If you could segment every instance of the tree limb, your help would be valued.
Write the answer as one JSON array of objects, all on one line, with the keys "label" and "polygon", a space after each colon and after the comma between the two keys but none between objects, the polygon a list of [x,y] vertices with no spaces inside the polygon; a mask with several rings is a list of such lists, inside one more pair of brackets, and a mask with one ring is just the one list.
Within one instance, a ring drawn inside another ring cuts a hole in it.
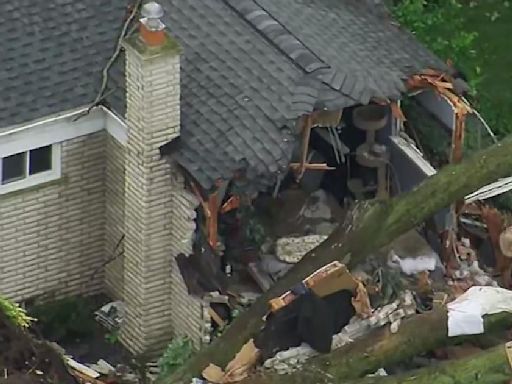
[{"label": "tree limb", "polygon": [[449,361],[414,371],[405,375],[400,375],[384,377],[367,377],[362,379],[351,381],[331,381],[331,383],[335,382],[349,384],[393,384],[406,383],[410,382],[416,384],[447,383],[481,384],[501,384],[510,382],[511,371],[504,345],[503,344],[473,356],[459,360]]},{"label": "tree limb", "polygon": [[334,260],[348,261],[349,268],[364,260],[369,254],[388,244],[395,238],[418,225],[453,202],[482,187],[502,177],[510,176],[512,172],[512,135],[501,142],[479,152],[457,165],[448,165],[435,175],[427,179],[412,191],[394,198],[384,203],[378,203],[363,207],[357,211],[357,221],[352,225],[341,225],[321,245],[310,252],[268,291],[255,302],[252,307],[235,320],[222,336],[201,351],[177,372],[165,381],[175,384],[188,384],[193,376],[197,376],[211,362],[224,367],[248,339],[260,329],[263,324],[262,318],[268,309],[267,301],[280,295],[292,286],[322,266]]},{"label": "tree limb", "polygon": [[246,380],[241,384],[294,384],[313,383],[318,384],[340,382],[347,380],[358,379],[377,370],[382,367],[388,367],[408,360],[413,357],[432,351],[442,346],[469,341],[476,344],[488,344],[486,339],[490,334],[509,329],[512,325],[512,314],[505,313],[489,316],[485,319],[486,334],[480,335],[448,338],[447,321],[447,313],[443,310],[437,310],[431,312],[415,316],[404,321],[395,335],[390,332],[388,327],[382,327],[346,346],[325,355],[318,356],[308,360],[301,369],[288,375],[281,375],[271,372],[253,376]]}]

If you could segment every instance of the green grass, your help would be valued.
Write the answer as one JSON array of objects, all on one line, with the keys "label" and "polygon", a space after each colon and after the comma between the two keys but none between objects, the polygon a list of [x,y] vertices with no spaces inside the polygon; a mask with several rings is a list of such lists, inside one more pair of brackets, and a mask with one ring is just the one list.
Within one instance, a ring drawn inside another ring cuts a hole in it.
[{"label": "green grass", "polygon": [[482,115],[488,122],[495,133],[501,136],[512,132],[512,1],[500,0],[464,0],[464,5],[460,10],[460,15],[467,30],[479,33],[474,42],[474,49],[477,54],[467,60],[474,60],[468,63],[457,63],[463,68],[479,66],[481,78],[478,84],[476,98]]},{"label": "green grass", "polygon": [[394,14],[404,27],[408,28],[431,50],[444,60],[450,60],[469,77],[469,82],[475,93],[472,102],[497,135],[502,136],[512,132],[512,77],[510,73],[512,66],[512,0],[395,0]]}]

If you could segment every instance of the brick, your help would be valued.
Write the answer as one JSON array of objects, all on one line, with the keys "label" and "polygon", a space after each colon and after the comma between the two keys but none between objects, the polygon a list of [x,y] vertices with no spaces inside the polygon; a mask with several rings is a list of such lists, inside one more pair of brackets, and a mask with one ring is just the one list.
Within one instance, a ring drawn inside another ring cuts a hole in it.
[{"label": "brick", "polygon": [[[78,293],[78,286],[82,284],[83,278],[91,268],[101,265],[104,255],[99,255],[84,263],[82,249],[98,249],[97,245],[103,252],[104,232],[102,228],[92,230],[80,222],[90,217],[104,218],[104,191],[103,171],[98,171],[97,165],[105,162],[105,133],[99,132],[63,143],[62,158],[62,171],[68,182],[56,184],[38,189],[17,192],[15,198],[4,197],[0,201],[0,243],[3,265],[0,292],[10,298],[21,301],[33,295],[55,291],[56,296]],[[73,179],[84,180],[95,192],[88,195],[68,181]],[[67,280],[74,288],[66,287],[58,282]],[[71,236],[74,241],[64,241]],[[100,218],[100,227],[104,224]],[[74,271],[73,275],[65,271]]]}]

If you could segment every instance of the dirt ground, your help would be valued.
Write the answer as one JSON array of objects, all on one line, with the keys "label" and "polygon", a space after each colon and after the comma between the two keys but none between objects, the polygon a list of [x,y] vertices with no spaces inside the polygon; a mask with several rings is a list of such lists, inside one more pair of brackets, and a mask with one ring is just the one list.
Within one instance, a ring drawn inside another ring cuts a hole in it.
[{"label": "dirt ground", "polygon": [[44,384],[48,383],[59,384],[68,384],[77,383],[74,379],[67,371],[59,355],[46,343],[36,340],[27,333],[17,328],[7,319],[3,313],[0,313],[0,383],[19,384]]}]

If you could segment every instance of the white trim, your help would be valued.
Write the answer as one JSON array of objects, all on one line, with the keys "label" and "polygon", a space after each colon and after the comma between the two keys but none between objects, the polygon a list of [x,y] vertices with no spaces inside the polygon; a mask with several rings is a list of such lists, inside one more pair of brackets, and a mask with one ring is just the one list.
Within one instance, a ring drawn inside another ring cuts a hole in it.
[{"label": "white trim", "polygon": [[507,178],[500,179],[493,183],[489,184],[470,194],[465,197],[465,201],[469,203],[478,200],[484,200],[496,196],[503,194],[512,190],[512,176]]},{"label": "white trim", "polygon": [[82,108],[56,115],[44,120],[39,120],[23,126],[17,126],[10,129],[4,129],[0,130],[0,158],[8,156],[13,154],[48,145],[73,139],[82,136],[97,132],[105,129],[122,144],[126,144],[127,138],[127,126],[122,120],[106,108],[100,107],[93,109],[87,114],[76,120],[75,119],[86,112],[87,108]]},{"label": "white trim", "polygon": [[89,114],[75,121],[74,118],[81,112],[76,112],[72,114],[66,114],[57,118],[39,122],[22,127],[9,131],[0,133],[0,157],[5,157],[14,154],[32,149],[65,141],[102,130],[105,126],[104,112],[100,109],[93,109]]},{"label": "white trim", "polygon": [[74,109],[57,113],[52,115],[46,116],[44,118],[33,120],[28,123],[19,124],[0,128],[0,137],[5,135],[32,128],[39,126],[42,124],[48,124],[53,122],[57,122],[68,117],[74,117],[87,111],[88,108],[82,107]]},{"label": "white trim", "polygon": [[120,143],[124,146],[127,142],[128,138],[128,132],[126,124],[118,116],[108,109],[104,107],[101,107],[105,114],[105,121],[106,129],[112,137],[116,139]]},{"label": "white trim", "polygon": [[126,124],[118,117],[106,108],[102,106],[93,109],[87,113],[87,108],[80,108],[62,113],[24,125],[19,125],[6,128],[0,130],[0,181],[1,173],[2,158],[19,153],[27,152],[36,148],[52,145],[52,169],[35,175],[27,175],[24,179],[0,185],[0,195],[57,179],[61,177],[61,143],[78,137],[91,134],[105,129],[118,141],[125,146],[128,137]]},{"label": "white trim", "polygon": [[405,140],[401,137],[397,136],[391,136],[390,139],[397,147],[418,166],[427,177],[431,176],[437,173],[435,169],[423,156],[419,150],[414,146]]},{"label": "white trim", "polygon": [[[61,143],[52,144],[52,169],[44,172],[38,173],[34,175],[29,175],[28,171],[29,163],[29,159],[28,150],[24,151],[26,154],[26,177],[22,180],[10,182],[4,185],[0,185],[0,195],[23,189],[58,179],[61,177]],[[0,179],[1,181],[2,161],[0,157]]]}]

